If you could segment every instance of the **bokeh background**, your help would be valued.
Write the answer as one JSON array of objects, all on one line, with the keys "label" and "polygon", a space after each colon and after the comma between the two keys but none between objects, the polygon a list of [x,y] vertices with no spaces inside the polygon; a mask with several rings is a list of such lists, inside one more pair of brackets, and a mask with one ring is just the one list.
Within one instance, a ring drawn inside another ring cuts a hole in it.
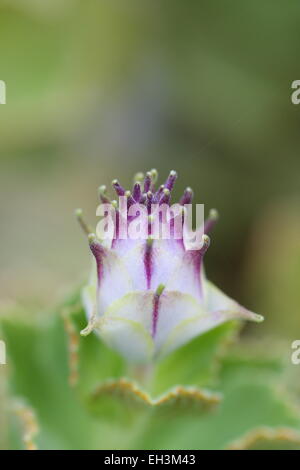
[{"label": "bokeh background", "polygon": [[298,0],[252,0],[247,2],[235,0],[144,1],[54,0],[0,0],[0,78],[7,84],[7,105],[0,105],[0,214],[1,232],[0,311],[30,306],[32,314],[57,302],[87,275],[90,265],[89,250],[73,216],[75,207],[82,207],[90,223],[96,222],[97,187],[117,177],[128,187],[135,172],[156,167],[163,180],[171,168],[179,173],[176,191],[178,197],[188,184],[194,189],[197,202],[219,209],[220,221],[212,236],[212,244],[206,259],[207,275],[220,287],[249,308],[266,316],[265,324],[245,331],[263,346],[271,338],[289,343],[300,336],[300,157],[300,108],[291,102],[291,82],[299,78],[300,5]]}]

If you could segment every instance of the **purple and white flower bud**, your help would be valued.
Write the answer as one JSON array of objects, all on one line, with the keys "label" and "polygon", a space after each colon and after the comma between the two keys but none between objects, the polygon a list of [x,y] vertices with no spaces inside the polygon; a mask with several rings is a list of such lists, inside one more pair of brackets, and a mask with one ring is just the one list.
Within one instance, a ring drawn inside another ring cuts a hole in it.
[{"label": "purple and white flower bud", "polygon": [[[223,293],[205,278],[203,260],[210,243],[208,234],[217,220],[217,212],[213,209],[202,228],[204,232],[201,248],[194,250],[187,249],[183,236],[179,240],[172,230],[169,238],[155,238],[151,232],[151,227],[156,213],[149,215],[150,201],[160,207],[164,204],[170,206],[172,190],[177,177],[177,173],[172,170],[164,185],[155,190],[156,170],[150,170],[142,183],[137,177],[132,192],[126,192],[116,179],[112,184],[119,197],[128,194],[127,211],[135,202],[145,207],[148,236],[137,239],[119,237],[119,229],[124,215],[116,208],[116,226],[114,236],[110,243],[103,243],[93,234],[89,233],[89,244],[95,263],[89,285],[84,288],[82,296],[88,319],[88,326],[81,332],[84,336],[93,330],[111,347],[123,355],[129,362],[147,362],[164,356],[199,335],[229,320],[242,319],[260,322],[264,318],[244,308]],[[180,201],[181,206],[192,203],[193,193],[192,188],[187,188]],[[90,232],[89,227],[83,222],[81,212],[76,213],[85,232]],[[101,186],[100,199],[107,204],[106,188]],[[129,217],[128,224],[136,222],[134,217]],[[171,228],[175,221],[171,219]]]}]

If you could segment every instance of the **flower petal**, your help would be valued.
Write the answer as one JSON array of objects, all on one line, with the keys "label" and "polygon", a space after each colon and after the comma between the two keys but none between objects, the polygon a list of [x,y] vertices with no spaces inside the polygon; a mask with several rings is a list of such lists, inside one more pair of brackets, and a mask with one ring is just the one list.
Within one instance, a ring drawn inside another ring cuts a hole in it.
[{"label": "flower petal", "polygon": [[208,312],[226,311],[230,312],[238,318],[252,321],[257,322],[263,321],[263,316],[259,315],[248,310],[226,295],[212,283],[206,280],[204,285],[205,299],[205,307]]},{"label": "flower petal", "polygon": [[233,318],[225,312],[217,312],[213,313],[208,313],[204,315],[196,315],[195,317],[185,320],[180,323],[172,330],[170,334],[167,338],[159,354],[161,358],[194,338]]},{"label": "flower petal", "polygon": [[99,332],[104,341],[113,349],[118,351],[121,355],[131,362],[139,363],[148,362],[151,358],[153,354],[154,346],[151,336],[149,334],[140,323],[120,317],[114,316],[102,318],[101,326],[99,324]]},{"label": "flower petal", "polygon": [[159,354],[159,351],[164,348],[164,344],[167,339],[178,326],[186,321],[194,318],[195,316],[204,315],[201,305],[191,296],[187,294],[184,294],[178,291],[164,291],[161,295],[159,300],[156,332],[154,337],[155,347],[155,354]]},{"label": "flower petal", "polygon": [[165,240],[162,239],[153,241],[152,258],[152,267],[151,286],[153,290],[156,290],[159,285],[162,284],[168,286],[170,280],[175,275],[176,271],[180,265],[184,252],[183,247],[181,241],[177,240]]},{"label": "flower petal", "polygon": [[90,320],[92,316],[95,311],[96,305],[96,282],[91,282],[91,283],[83,288],[81,296],[84,309],[86,313],[87,318]]},{"label": "flower petal", "polygon": [[166,283],[166,289],[173,291],[179,291],[192,296],[200,302],[202,302],[203,294],[204,271],[202,258],[198,251],[187,251],[182,254],[173,270],[173,273]]},{"label": "flower petal", "polygon": [[150,289],[155,291],[160,284],[166,285],[169,279],[173,277],[181,262],[184,251],[182,246],[179,241],[169,240],[153,240],[150,245],[146,240],[122,240],[116,245],[116,249],[130,276],[133,286],[133,290],[143,290]]},{"label": "flower petal", "polygon": [[132,292],[124,296],[120,299],[116,301],[107,309],[105,313],[104,318],[113,317],[123,318],[132,321],[140,323],[146,331],[150,332],[152,323],[152,314],[154,294],[152,291],[145,291],[141,292]]},{"label": "flower petal", "polygon": [[130,361],[139,362],[143,362],[147,361],[152,357],[154,349],[154,344],[151,336],[152,314],[154,293],[148,292],[135,292],[124,296],[117,301],[115,301],[100,320],[98,329],[101,337],[113,348],[117,350]]},{"label": "flower petal", "polygon": [[[118,255],[118,254],[111,250],[107,250],[97,242],[92,244],[91,245],[91,249],[95,257],[96,263],[96,270],[97,274],[96,278],[97,288],[97,312],[99,316],[103,315],[106,310],[115,300],[120,298],[129,292],[133,290],[133,285],[129,274],[122,260]],[[92,277],[91,284],[95,283],[95,277]]]},{"label": "flower petal", "polygon": [[[211,283],[205,280],[205,286],[206,308],[198,308],[198,312],[192,317],[193,308],[187,308],[187,295],[184,301],[187,309],[185,315],[177,314],[177,319],[182,318],[182,321],[178,322],[170,331],[168,335],[164,334],[164,341],[161,348],[156,350],[160,357],[167,354],[186,343],[195,337],[204,333],[227,321],[238,319],[243,319],[258,322],[263,321],[263,317],[252,312],[246,309],[224,294]],[[167,318],[167,313],[164,318]],[[163,331],[166,333],[166,329]]]}]

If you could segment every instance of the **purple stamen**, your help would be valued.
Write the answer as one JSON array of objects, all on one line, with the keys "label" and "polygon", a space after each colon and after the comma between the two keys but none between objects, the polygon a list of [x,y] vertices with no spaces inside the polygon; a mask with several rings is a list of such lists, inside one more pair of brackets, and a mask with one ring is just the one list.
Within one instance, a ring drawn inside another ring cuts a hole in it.
[{"label": "purple stamen", "polygon": [[145,204],[147,199],[147,196],[144,192],[141,196],[140,200],[140,204]]},{"label": "purple stamen", "polygon": [[160,205],[163,204],[168,204],[170,203],[171,195],[170,190],[166,188],[164,188],[162,193],[163,193],[161,198],[160,199],[159,203]]},{"label": "purple stamen", "polygon": [[[182,243],[182,229],[184,220],[184,216],[183,211],[178,214],[177,214],[171,218],[170,222],[171,236],[172,237],[181,243]],[[177,231],[179,227],[180,232],[181,233],[177,234]],[[179,235],[178,239],[177,236],[177,235]]]},{"label": "purple stamen", "polygon": [[118,181],[119,180],[113,180],[112,183],[112,185],[116,192],[118,196],[124,196],[125,194],[125,190],[120,184]]},{"label": "purple stamen", "polygon": [[139,182],[138,182],[134,184],[133,191],[133,198],[136,202],[140,202],[141,194],[141,187]]},{"label": "purple stamen", "polygon": [[193,193],[192,189],[188,187],[188,188],[185,189],[184,193],[179,202],[179,204],[183,205],[187,204],[191,204],[193,199]]},{"label": "purple stamen", "polygon": [[161,198],[163,193],[164,185],[161,185],[154,195],[153,202],[155,204],[159,203],[159,202]]},{"label": "purple stamen", "polygon": [[131,194],[131,192],[129,191],[125,191],[125,195],[127,198],[127,208],[131,207],[132,205],[136,203],[136,202]]},{"label": "purple stamen", "polygon": [[164,185],[164,187],[172,191],[173,188],[176,180],[177,178],[177,172],[172,170],[169,175]]},{"label": "purple stamen", "polygon": [[150,172],[147,172],[144,182],[144,193],[146,193],[150,190],[152,181],[152,177],[150,176],[152,176]]},{"label": "purple stamen", "polygon": [[216,223],[218,219],[218,214],[216,210],[214,209],[213,208],[210,212],[209,217],[205,220],[204,225],[204,233],[206,234],[210,232],[212,230]]},{"label": "purple stamen", "polygon": [[150,191],[148,191],[147,195],[146,204],[148,212],[149,214],[151,211],[151,205],[153,202],[153,193]]},{"label": "purple stamen", "polygon": [[105,185],[101,185],[98,190],[99,194],[100,201],[104,204],[107,204],[111,202],[109,198],[107,197],[106,192],[106,187]]}]

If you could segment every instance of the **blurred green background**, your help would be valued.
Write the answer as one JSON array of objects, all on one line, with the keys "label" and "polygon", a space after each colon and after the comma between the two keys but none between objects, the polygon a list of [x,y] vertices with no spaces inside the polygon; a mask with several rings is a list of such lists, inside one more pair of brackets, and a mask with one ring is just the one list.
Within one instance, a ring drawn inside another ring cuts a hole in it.
[{"label": "blurred green background", "polygon": [[291,82],[299,78],[300,5],[298,0],[239,1],[235,0],[146,1],[52,0],[1,0],[0,5],[0,77],[7,85],[7,105],[0,105],[0,151],[1,233],[0,310],[6,312],[16,305],[30,307],[32,313],[54,304],[75,285],[84,280],[90,268],[87,244],[74,220],[73,209],[81,206],[90,222],[96,221],[97,187],[117,178],[128,187],[135,172],[156,167],[164,180],[170,168],[180,173],[175,194],[179,197],[186,185],[194,188],[197,202],[219,209],[220,221],[212,236],[212,244],[206,259],[206,269],[211,280],[247,307],[265,316],[265,325],[248,328],[246,332],[262,344],[270,338],[289,343],[300,336],[300,207],[300,107],[291,103]]}]

